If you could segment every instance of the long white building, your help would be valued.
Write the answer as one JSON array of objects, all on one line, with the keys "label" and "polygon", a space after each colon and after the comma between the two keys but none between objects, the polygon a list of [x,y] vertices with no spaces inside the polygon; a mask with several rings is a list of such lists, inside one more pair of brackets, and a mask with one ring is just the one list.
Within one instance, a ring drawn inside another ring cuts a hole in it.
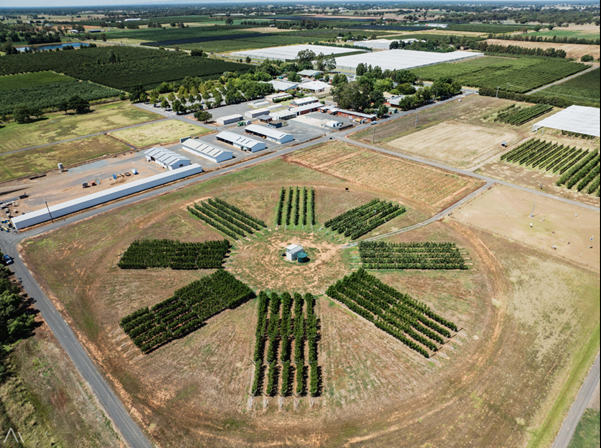
[{"label": "long white building", "polygon": [[266,149],[266,143],[231,132],[225,131],[217,134],[216,139],[222,142],[233,146],[239,149],[246,151],[255,152]]},{"label": "long white building", "polygon": [[144,151],[144,153],[147,161],[152,161],[167,169],[172,170],[191,165],[190,159],[162,147],[157,147]]},{"label": "long white building", "polygon": [[233,158],[233,152],[214,147],[202,141],[195,139],[189,139],[182,143],[182,149],[192,154],[216,163],[224,162]]},{"label": "long white building", "polygon": [[285,133],[272,128],[267,127],[258,125],[250,125],[245,128],[245,132],[249,133],[249,134],[258,136],[265,139],[272,141],[276,143],[281,144],[287,143],[295,139],[291,134]]}]

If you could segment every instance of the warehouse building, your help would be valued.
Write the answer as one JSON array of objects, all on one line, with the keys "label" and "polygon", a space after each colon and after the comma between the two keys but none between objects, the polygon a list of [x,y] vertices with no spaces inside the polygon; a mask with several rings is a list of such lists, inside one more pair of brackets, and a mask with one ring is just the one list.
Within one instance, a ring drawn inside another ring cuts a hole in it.
[{"label": "warehouse building", "polygon": [[281,92],[283,93],[279,93],[266,96],[266,100],[267,99],[274,102],[279,102],[293,97],[289,93]]},{"label": "warehouse building", "polygon": [[238,114],[233,114],[235,115],[230,115],[222,117],[220,117],[215,120],[218,124],[223,125],[225,125],[239,122],[243,119],[242,115]]},{"label": "warehouse building", "polygon": [[320,81],[316,80],[318,81],[312,81],[300,84],[300,88],[303,89],[310,90],[316,93],[321,92],[329,91],[331,86],[327,83]]},{"label": "warehouse building", "polygon": [[245,128],[245,132],[251,135],[259,136],[260,137],[276,143],[281,144],[287,143],[295,139],[291,134],[287,134],[272,128],[270,128],[258,125],[250,125]]},{"label": "warehouse building", "polygon": [[301,106],[317,102],[320,101],[315,97],[311,96],[309,97],[297,98],[292,101],[291,101],[290,105],[293,106]]},{"label": "warehouse building", "polygon": [[70,214],[136,193],[194,175],[202,172],[202,167],[197,164],[192,164],[178,169],[128,183],[76,199],[31,212],[12,218],[12,222],[16,229],[20,229],[42,223],[52,219],[59,218]]},{"label": "warehouse building", "polygon": [[244,114],[245,118],[250,120],[255,119],[259,117],[265,115],[267,115],[272,111],[268,108],[264,108],[260,109],[254,110],[249,111]]},{"label": "warehouse building", "polygon": [[331,112],[333,115],[340,116],[348,118],[355,120],[360,120],[375,121],[378,115],[374,114],[368,114],[349,110],[339,109],[332,109]]},{"label": "warehouse building", "polygon": [[291,89],[296,89],[299,83],[288,81],[277,80],[273,80],[268,82],[270,85],[271,83],[273,87],[276,92],[284,92]]},{"label": "warehouse building", "polygon": [[164,148],[156,147],[145,151],[144,153],[147,161],[152,161],[167,169],[172,170],[191,165],[190,159]]},{"label": "warehouse building", "polygon": [[324,72],[318,70],[306,69],[307,70],[302,70],[298,72],[298,75],[303,76],[301,77],[313,78],[318,75]]},{"label": "warehouse building", "polygon": [[189,139],[182,144],[182,148],[192,154],[206,159],[215,163],[223,162],[233,158],[233,153],[230,151],[220,149],[209,145],[199,140]]},{"label": "warehouse building", "polygon": [[299,51],[309,50],[313,51],[317,56],[321,53],[325,55],[340,54],[348,53],[350,50],[346,48],[321,45],[299,44],[301,45],[293,45],[240,51],[231,53],[232,56],[236,58],[244,58],[248,56],[253,59],[259,60],[270,59],[268,60],[288,61],[297,60]]},{"label": "warehouse building", "polygon": [[246,151],[255,152],[266,149],[266,145],[262,142],[231,132],[224,131],[216,135],[216,139],[221,142],[228,144],[242,150]]},{"label": "warehouse building", "polygon": [[274,120],[287,120],[295,118],[297,115],[295,111],[295,108],[292,109],[284,111],[273,112],[271,115],[272,116]]},{"label": "warehouse building", "polygon": [[318,102],[314,103],[308,104],[305,105],[289,109],[289,112],[295,113],[297,117],[298,116],[306,114],[320,110],[322,108],[322,104]]}]

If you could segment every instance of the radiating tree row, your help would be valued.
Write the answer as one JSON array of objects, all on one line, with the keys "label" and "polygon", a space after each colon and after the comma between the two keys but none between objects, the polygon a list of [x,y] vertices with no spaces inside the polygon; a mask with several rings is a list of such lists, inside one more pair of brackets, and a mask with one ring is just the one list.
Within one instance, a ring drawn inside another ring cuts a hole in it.
[{"label": "radiating tree row", "polygon": [[153,306],[140,309],[121,319],[120,324],[125,332],[142,352],[146,353],[174,339],[180,338],[198,329],[204,321],[227,308],[234,308],[254,296],[253,291],[246,285],[224,270],[219,270],[211,275],[202,278],[176,291],[172,297]]},{"label": "radiating tree row", "polygon": [[220,199],[216,198],[203,201],[200,205],[195,202],[194,207],[188,207],[188,211],[192,214],[226,235],[236,239],[243,238],[248,234],[252,234],[267,227],[263,221],[257,219],[240,209]]},{"label": "radiating tree row", "polygon": [[315,201],[315,190],[312,188],[307,188],[291,187],[287,188],[281,187],[276,214],[276,225],[280,226],[284,225],[288,226],[292,225],[296,226],[300,225],[304,226],[316,224]]},{"label": "radiating tree row", "polygon": [[173,269],[199,269],[222,268],[223,261],[230,249],[230,244],[229,240],[208,241],[200,243],[184,243],[174,240],[163,239],[165,240],[136,240],[126,250],[118,264],[121,269],[141,269],[162,267],[163,268],[169,267]]},{"label": "radiating tree row", "polygon": [[451,337],[451,332],[459,330],[456,325],[433,312],[429,307],[385,284],[362,268],[327,288],[326,294],[332,298],[344,304],[351,310],[372,322],[379,328],[388,333],[410,348],[427,358]]},{"label": "radiating tree row", "polygon": [[310,293],[303,296],[297,292],[293,296],[286,292],[280,295],[263,291],[259,294],[258,317],[253,361],[256,365],[251,393],[256,396],[263,395],[272,396],[305,395],[318,396],[321,386],[321,371],[318,365],[318,343],[319,339],[318,320],[315,311],[315,299]]},{"label": "radiating tree row", "polygon": [[390,202],[374,199],[368,203],[350,210],[326,222],[323,226],[352,239],[356,239],[364,235],[407,211],[404,206]]},{"label": "radiating tree row", "polygon": [[359,245],[359,251],[363,267],[367,269],[413,269],[434,270],[468,269],[464,258],[455,243],[449,242],[442,243],[428,242],[396,243],[361,241]]}]

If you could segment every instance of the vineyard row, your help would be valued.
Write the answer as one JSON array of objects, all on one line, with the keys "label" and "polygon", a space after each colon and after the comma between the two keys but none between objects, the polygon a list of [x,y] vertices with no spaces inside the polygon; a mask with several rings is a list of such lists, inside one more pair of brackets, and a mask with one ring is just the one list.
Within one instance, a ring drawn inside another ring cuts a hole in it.
[{"label": "vineyard row", "polygon": [[125,333],[131,338],[133,342],[143,353],[147,353],[172,340],[183,337],[199,328],[204,321],[228,308],[233,308],[254,297],[253,291],[246,285],[224,270],[219,270],[214,273],[190,284],[176,291],[172,297],[153,306],[140,309],[121,319],[120,324]]},{"label": "vineyard row", "polygon": [[457,269],[464,270],[468,269],[464,258],[455,243],[433,243],[427,242],[419,243],[394,243],[361,241],[359,245],[360,257],[365,269],[411,269],[446,270]]},{"label": "vineyard row", "polygon": [[359,270],[345,277],[327,289],[326,294],[330,297],[344,304],[351,310],[373,323],[377,327],[391,335],[413,350],[428,358],[442,346],[451,336],[451,331],[457,332],[458,328],[455,324],[434,313],[429,307],[383,283],[361,267]]},{"label": "vineyard row", "polygon": [[354,240],[366,234],[396,217],[404,213],[406,210],[404,206],[385,201],[374,199],[368,203],[350,210],[328,221],[323,226]]},{"label": "vineyard row", "polygon": [[296,292],[293,296],[287,292],[280,294],[263,292],[259,293],[258,316],[253,360],[255,367],[253,383],[251,393],[255,396],[263,395],[272,396],[278,395],[287,396],[294,392],[298,397],[307,394],[307,378],[308,380],[308,393],[312,396],[318,396],[321,386],[321,370],[318,364],[318,343],[319,339],[318,322],[315,312],[315,298],[310,294],[302,295]]},{"label": "vineyard row", "polygon": [[511,106],[497,116],[497,121],[519,126],[552,110],[552,106],[544,104],[538,104],[533,106],[525,108],[516,107],[516,105]]}]

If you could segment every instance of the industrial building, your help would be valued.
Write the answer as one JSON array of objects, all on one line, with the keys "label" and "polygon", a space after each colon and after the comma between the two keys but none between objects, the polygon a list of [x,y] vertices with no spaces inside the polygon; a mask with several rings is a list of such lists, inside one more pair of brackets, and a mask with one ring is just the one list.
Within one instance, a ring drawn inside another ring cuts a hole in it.
[{"label": "industrial building", "polygon": [[324,72],[318,70],[306,69],[307,70],[302,70],[298,72],[298,76],[299,75],[303,77],[313,78],[318,75]]},{"label": "industrial building", "polygon": [[284,92],[291,89],[296,89],[299,83],[288,81],[277,80],[273,80],[268,82],[268,83],[272,85],[275,91],[280,92]]},{"label": "industrial building", "polygon": [[355,75],[357,66],[361,63],[367,65],[378,66],[383,70],[404,70],[448,62],[456,62],[483,56],[483,53],[461,51],[457,51],[448,53],[439,53],[422,51],[404,50],[389,50],[348,56],[337,57],[336,62],[337,66],[336,71],[347,74]]},{"label": "industrial building", "polygon": [[394,41],[403,42],[407,44],[410,44],[419,40],[411,38],[409,39],[394,39],[390,40],[386,39],[378,39],[363,41],[355,41],[353,46],[364,48],[370,48],[376,50],[390,50],[390,44]]},{"label": "industrial building", "polygon": [[274,112],[270,115],[273,117],[273,120],[287,120],[295,118],[297,115],[295,111],[295,108],[292,109],[283,111]]},{"label": "industrial building", "polygon": [[293,106],[301,106],[317,102],[320,101],[315,97],[311,96],[309,97],[297,98],[292,101],[291,101],[290,105]]},{"label": "industrial building", "polygon": [[232,151],[229,151],[213,147],[199,140],[189,139],[182,143],[182,148],[192,154],[206,159],[215,163],[223,162],[232,159],[233,155]]},{"label": "industrial building", "polygon": [[321,81],[315,80],[317,81],[312,81],[300,84],[300,88],[303,89],[310,90],[316,93],[320,92],[329,91],[331,86],[327,83]]},{"label": "industrial building", "polygon": [[245,118],[249,119],[250,120],[255,119],[259,117],[265,115],[267,115],[272,111],[268,108],[261,108],[263,109],[252,110],[244,113]]},{"label": "industrial building", "polygon": [[225,125],[239,122],[243,119],[242,115],[238,114],[233,114],[235,115],[230,115],[222,117],[220,117],[215,120],[218,124],[223,125]]},{"label": "industrial building", "polygon": [[239,51],[231,53],[232,56],[236,58],[245,58],[248,56],[252,59],[264,60],[265,59],[283,61],[289,61],[296,60],[300,51],[309,50],[313,51],[317,56],[322,52],[325,56],[335,54],[333,55],[349,53],[350,49],[346,48],[317,45],[300,44],[302,45],[295,45],[275,47],[252,50]]},{"label": "industrial building", "polygon": [[16,229],[20,229],[38,224],[49,220],[58,218],[117,199],[197,174],[202,173],[202,167],[196,163],[173,171],[163,173],[143,179],[138,180],[115,187],[76,199],[31,212],[12,218],[12,222]]},{"label": "industrial building", "polygon": [[306,114],[320,110],[322,106],[322,104],[318,102],[314,102],[316,103],[312,103],[297,107],[291,108],[290,107],[289,112],[293,113],[297,116],[303,115]]},{"label": "industrial building", "polygon": [[279,93],[266,96],[265,98],[271,101],[275,102],[282,101],[293,97],[289,93],[281,92],[283,93]]},{"label": "industrial building", "polygon": [[157,147],[144,151],[144,153],[147,161],[152,161],[166,169],[173,170],[188,166],[191,164],[190,159],[162,147]]},{"label": "industrial building", "polygon": [[360,120],[375,121],[378,115],[374,114],[368,114],[354,111],[335,108],[332,108],[328,110],[332,115],[345,117],[354,120]]},{"label": "industrial building", "polygon": [[274,129],[258,125],[250,125],[245,128],[245,132],[249,134],[257,136],[279,144],[287,143],[295,139],[291,134],[284,133]]},{"label": "industrial building", "polygon": [[266,149],[266,145],[262,142],[231,132],[224,131],[216,135],[216,139],[221,142],[231,145],[239,149],[246,151],[255,152]]}]

